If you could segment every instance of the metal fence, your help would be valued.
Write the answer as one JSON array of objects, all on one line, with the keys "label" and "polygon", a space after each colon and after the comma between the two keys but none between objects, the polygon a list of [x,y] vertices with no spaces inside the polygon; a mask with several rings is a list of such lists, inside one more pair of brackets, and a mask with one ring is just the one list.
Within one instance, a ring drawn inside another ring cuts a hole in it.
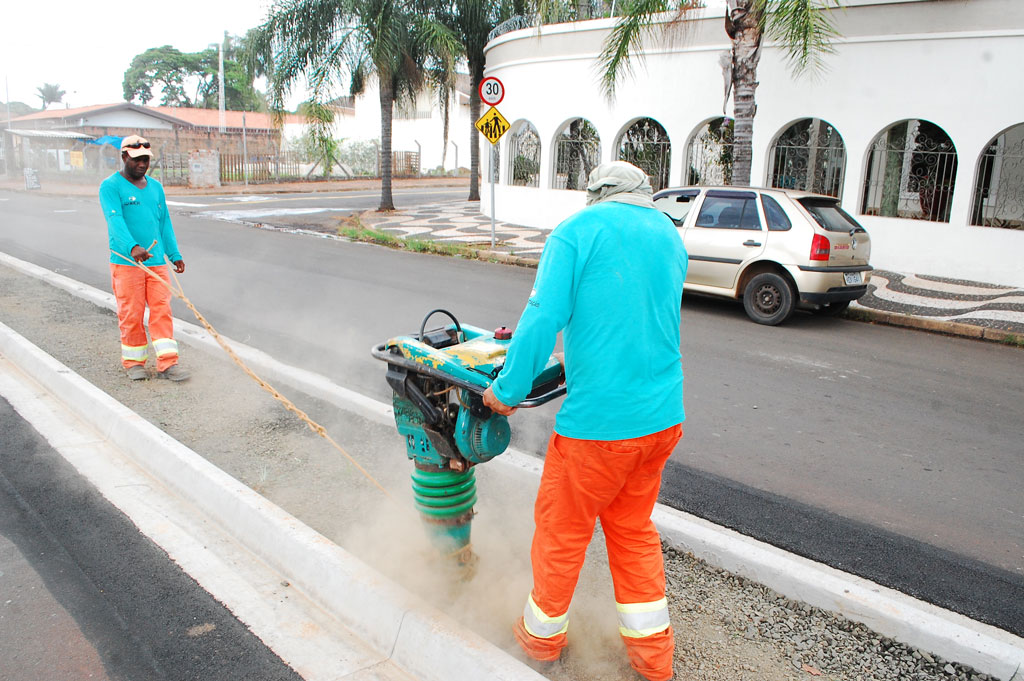
[{"label": "metal fence", "polygon": [[578,118],[569,123],[563,130],[556,141],[556,154],[555,171],[552,178],[552,189],[585,190],[591,170],[600,163],[600,140],[596,129],[586,119]]},{"label": "metal fence", "polygon": [[691,139],[687,148],[687,160],[684,185],[731,185],[734,154],[733,129],[734,125],[731,119],[720,117],[705,124]]},{"label": "metal fence", "polygon": [[877,137],[870,147],[862,214],[943,222],[948,222],[957,166],[957,153],[949,136],[939,127],[927,121],[914,119],[901,122],[891,126]]},{"label": "metal fence", "polygon": [[1024,123],[1013,127],[991,141],[979,163],[972,205],[971,224],[981,226],[1024,230]]},{"label": "metal fence", "polygon": [[618,159],[632,164],[640,168],[649,176],[653,189],[657,191],[669,185],[671,144],[665,129],[655,119],[643,118],[631,125],[622,135],[618,144]]},{"label": "metal fence", "polygon": [[392,152],[392,177],[413,177],[420,175],[420,156],[419,152],[405,151]]},{"label": "metal fence", "polygon": [[509,176],[510,184],[520,186],[539,187],[541,144],[539,136],[535,128],[530,123],[525,123],[518,129],[511,132],[507,148],[509,163]]},{"label": "metal fence", "polygon": [[794,124],[779,137],[771,152],[772,161],[770,183],[771,187],[802,190],[840,197],[845,169],[845,148],[840,135],[830,124],[819,119],[805,119]]}]

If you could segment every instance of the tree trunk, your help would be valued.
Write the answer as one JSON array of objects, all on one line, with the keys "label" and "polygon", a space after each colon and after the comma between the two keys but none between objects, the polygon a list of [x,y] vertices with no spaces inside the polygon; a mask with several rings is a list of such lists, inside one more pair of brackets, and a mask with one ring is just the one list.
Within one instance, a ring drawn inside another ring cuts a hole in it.
[{"label": "tree trunk", "polygon": [[479,85],[483,78],[483,64],[472,61],[468,64],[471,76],[470,111],[470,172],[469,201],[480,201],[480,134],[474,125],[481,115],[481,102],[479,94]]},{"label": "tree trunk", "polygon": [[380,165],[381,185],[381,201],[378,211],[385,211],[394,210],[392,190],[392,130],[394,95],[391,78],[379,77],[380,83],[381,133]]},{"label": "tree trunk", "polygon": [[756,112],[755,91],[757,86],[756,73],[759,60],[759,49],[761,38],[760,18],[750,7],[751,2],[740,2],[738,7],[732,10],[731,15],[733,30],[732,39],[734,98],[734,161],[732,177],[732,184],[739,186],[749,186],[751,181],[753,120]]}]

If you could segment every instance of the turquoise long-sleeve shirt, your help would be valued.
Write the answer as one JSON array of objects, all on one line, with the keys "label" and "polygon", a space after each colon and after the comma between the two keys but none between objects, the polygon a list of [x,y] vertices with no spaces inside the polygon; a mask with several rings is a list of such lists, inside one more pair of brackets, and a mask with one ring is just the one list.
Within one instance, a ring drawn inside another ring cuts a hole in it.
[{"label": "turquoise long-sleeve shirt", "polygon": [[688,258],[677,230],[666,216],[655,209],[608,201],[583,209],[560,224],[547,239],[538,268],[534,286],[511,341],[504,368],[491,386],[495,395],[503,404],[514,405],[524,399],[554,348],[558,331],[563,331],[567,395],[556,417],[555,432],[576,439],[613,440],[641,437],[681,423],[685,419],[680,346],[680,305]]},{"label": "turquoise long-sleeve shirt", "polygon": [[[145,188],[137,187],[119,173],[115,173],[101,183],[99,191],[100,204],[107,223],[111,263],[131,266],[132,262],[121,257],[117,253],[130,257],[133,246],[138,245],[149,250],[151,256],[144,264],[152,266],[165,264],[165,254],[172,263],[182,259],[168,213],[163,186],[156,180],[148,176]],[[157,245],[150,248],[155,240]]]}]

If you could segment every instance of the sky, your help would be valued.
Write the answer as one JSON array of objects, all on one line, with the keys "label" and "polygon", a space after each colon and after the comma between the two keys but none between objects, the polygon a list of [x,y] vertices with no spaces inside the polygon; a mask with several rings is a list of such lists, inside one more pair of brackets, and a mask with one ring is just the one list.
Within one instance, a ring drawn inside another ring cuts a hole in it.
[{"label": "sky", "polygon": [[20,101],[36,108],[42,103],[35,90],[45,83],[55,83],[65,90],[64,103],[73,107],[122,102],[122,77],[134,56],[150,48],[169,44],[184,52],[198,51],[222,39],[225,30],[234,35],[240,35],[263,22],[270,4],[270,0],[177,0],[173,2],[116,2],[101,0],[92,3],[64,0],[14,0],[5,7],[4,29],[0,35],[0,88],[7,84],[8,91],[0,90],[0,101]]}]

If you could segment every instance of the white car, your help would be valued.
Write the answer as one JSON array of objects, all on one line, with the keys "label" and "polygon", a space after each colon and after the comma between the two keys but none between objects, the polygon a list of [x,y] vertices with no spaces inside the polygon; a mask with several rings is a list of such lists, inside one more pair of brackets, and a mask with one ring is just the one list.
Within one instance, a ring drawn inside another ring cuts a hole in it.
[{"label": "white car", "polygon": [[741,299],[748,316],[757,323],[771,325],[783,323],[798,307],[822,314],[837,315],[866,293],[870,272],[870,239],[865,229],[843,210],[835,197],[794,190],[735,187],[691,187],[667,188],[654,194],[654,205],[671,218],[678,228],[689,256],[689,268],[683,290]]}]

